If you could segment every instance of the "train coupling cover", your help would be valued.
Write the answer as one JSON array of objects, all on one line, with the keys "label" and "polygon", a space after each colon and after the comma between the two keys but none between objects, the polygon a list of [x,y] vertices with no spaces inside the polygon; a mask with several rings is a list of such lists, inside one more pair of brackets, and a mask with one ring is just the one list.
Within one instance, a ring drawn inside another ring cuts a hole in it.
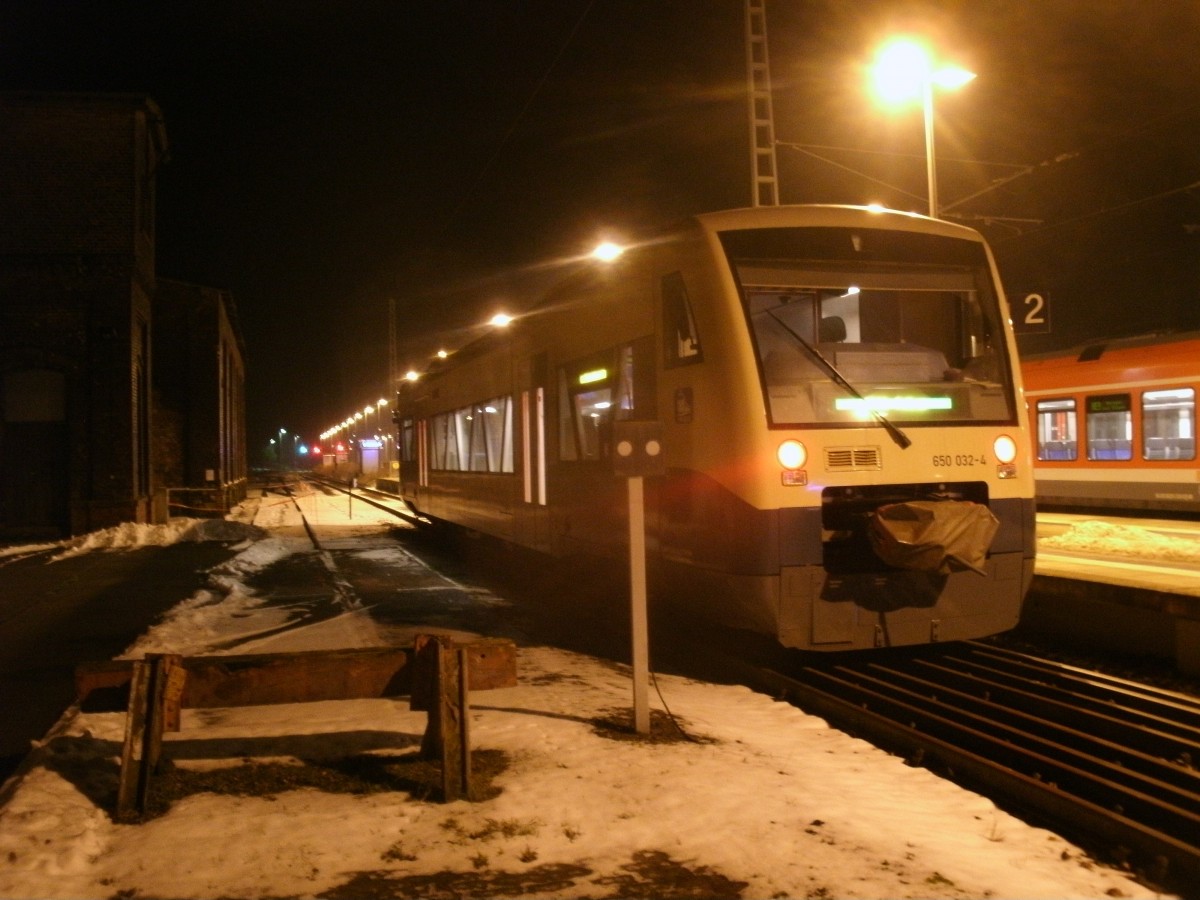
[{"label": "train coupling cover", "polygon": [[999,527],[999,522],[986,506],[968,501],[951,500],[935,501],[919,500],[882,505],[871,515],[868,532],[872,548],[878,557],[889,565],[905,569],[930,572],[946,575],[969,569],[984,576],[987,552]]}]

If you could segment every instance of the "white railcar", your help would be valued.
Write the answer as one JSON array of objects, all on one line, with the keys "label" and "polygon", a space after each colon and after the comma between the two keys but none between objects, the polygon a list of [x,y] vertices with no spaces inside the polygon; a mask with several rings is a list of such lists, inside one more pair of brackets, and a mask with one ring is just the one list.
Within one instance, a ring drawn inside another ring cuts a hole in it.
[{"label": "white railcar", "polygon": [[[839,650],[976,638],[1014,627],[1034,568],[1034,515],[1031,453],[1009,316],[990,253],[977,231],[901,212],[837,206],[794,206],[734,210],[697,216],[606,266],[589,266],[565,280],[509,327],[465,348],[400,392],[402,494],[420,513],[552,554],[622,553],[627,541],[625,486],[613,468],[613,432],[623,421],[660,422],[664,475],[645,480],[649,563],[656,595],[683,601],[673,608],[770,635],[789,648]],[[988,510],[991,527],[972,515]]]}]

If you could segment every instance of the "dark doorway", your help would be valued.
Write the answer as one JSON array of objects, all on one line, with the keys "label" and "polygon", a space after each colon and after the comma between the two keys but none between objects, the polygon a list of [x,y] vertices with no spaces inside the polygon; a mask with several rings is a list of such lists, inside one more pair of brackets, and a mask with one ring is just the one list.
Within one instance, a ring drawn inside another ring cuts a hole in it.
[{"label": "dark doorway", "polygon": [[33,369],[5,373],[0,393],[0,538],[6,540],[55,539],[69,534],[69,461],[66,421],[65,375],[54,370]]}]

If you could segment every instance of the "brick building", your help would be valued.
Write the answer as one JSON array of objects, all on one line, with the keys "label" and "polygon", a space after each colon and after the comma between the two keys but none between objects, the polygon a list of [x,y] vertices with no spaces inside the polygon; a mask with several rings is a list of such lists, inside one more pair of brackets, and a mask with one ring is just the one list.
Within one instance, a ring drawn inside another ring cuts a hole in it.
[{"label": "brick building", "polygon": [[[0,93],[0,540],[56,537],[165,516],[171,489],[202,489],[203,506],[226,507],[245,495],[244,351],[231,299],[220,291],[170,284],[156,301],[155,240],[156,172],[167,156],[167,141],[161,114],[151,99],[137,95],[29,93]],[[154,377],[154,343],[158,343],[162,378]],[[161,396],[162,410],[156,410],[153,394]]]},{"label": "brick building", "polygon": [[153,462],[155,484],[168,493],[171,514],[192,516],[221,515],[246,496],[246,458],[244,375],[244,345],[232,297],[224,291],[160,278],[153,302],[154,399]]}]

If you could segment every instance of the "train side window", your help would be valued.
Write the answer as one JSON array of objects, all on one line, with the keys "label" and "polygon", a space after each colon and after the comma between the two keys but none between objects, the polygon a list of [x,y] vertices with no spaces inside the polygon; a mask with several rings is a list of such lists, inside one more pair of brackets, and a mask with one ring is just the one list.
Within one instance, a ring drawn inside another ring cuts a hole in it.
[{"label": "train side window", "polygon": [[463,471],[468,470],[470,461],[469,452],[470,445],[471,407],[464,407],[454,411],[451,415],[450,426],[447,442],[446,468],[453,471]]},{"label": "train side window", "polygon": [[613,370],[613,352],[608,352],[560,369],[560,458],[564,460],[597,460],[608,458],[607,435],[613,414],[614,398],[614,384],[619,383],[619,374]]},{"label": "train side window", "polygon": [[[433,416],[429,425],[432,442],[431,468],[443,471],[510,473],[514,472],[513,445],[512,396],[501,396],[484,402]],[[405,452],[415,454],[414,428],[406,422],[407,430],[402,432],[407,442]]]},{"label": "train side window", "polygon": [[476,472],[485,472],[489,470],[486,434],[487,422],[487,407],[484,403],[464,411],[469,422],[469,448],[466,461],[465,469]]},{"label": "train side window", "polygon": [[608,424],[611,418],[612,397],[612,388],[604,387],[596,390],[577,393],[574,397],[578,442],[580,458],[586,460],[598,460],[607,457],[606,437]]},{"label": "train side window", "polygon": [[703,358],[702,348],[686,287],[681,273],[675,272],[663,277],[661,283],[663,318],[664,361],[667,368],[702,362]]},{"label": "train side window", "polygon": [[1143,457],[1147,460],[1194,460],[1196,456],[1195,435],[1195,391],[1192,387],[1145,391],[1141,396],[1142,409]]},{"label": "train side window", "polygon": [[1132,459],[1132,410],[1131,397],[1128,393],[1088,396],[1086,400],[1087,424],[1087,459],[1100,461],[1123,461]]},{"label": "train side window", "polygon": [[1037,427],[1037,459],[1049,461],[1075,461],[1078,457],[1077,418],[1076,402],[1073,398],[1039,400],[1036,407]]},{"label": "train side window", "polygon": [[512,430],[512,397],[506,396],[490,399],[479,407],[479,415],[482,422],[482,430],[486,445],[486,469],[490,472],[513,473]]},{"label": "train side window", "polygon": [[616,396],[613,401],[616,419],[652,420],[657,418],[656,389],[656,375],[653,335],[622,346],[617,351],[617,371],[618,379]]},{"label": "train side window", "polygon": [[444,413],[432,417],[432,434],[433,456],[431,463],[433,469],[438,470],[447,469],[447,438],[449,431],[450,418],[449,414]]}]

